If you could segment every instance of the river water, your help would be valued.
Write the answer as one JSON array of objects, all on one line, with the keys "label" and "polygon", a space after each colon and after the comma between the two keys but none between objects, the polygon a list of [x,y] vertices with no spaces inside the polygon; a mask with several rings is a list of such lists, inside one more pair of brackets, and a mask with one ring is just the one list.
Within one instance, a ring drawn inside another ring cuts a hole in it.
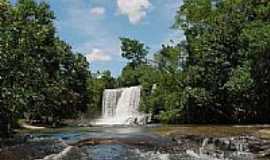
[{"label": "river water", "polygon": [[[256,131],[263,128],[249,127],[244,127],[239,129],[239,127],[196,127],[176,126],[167,127],[156,125],[158,126],[132,127],[117,126],[99,127],[75,127],[60,129],[55,129],[32,132],[22,146],[4,151],[5,149],[0,150],[0,160],[4,155],[7,157],[7,153],[13,155],[13,158],[7,158],[5,160],[35,159],[44,160],[254,160],[258,156],[254,152],[254,146],[263,146],[262,141],[252,135]],[[211,134],[210,132],[218,133],[220,129],[219,135]],[[20,156],[14,156],[14,155],[24,154]],[[28,149],[23,150],[24,147]],[[249,146],[253,145],[253,148]]]}]

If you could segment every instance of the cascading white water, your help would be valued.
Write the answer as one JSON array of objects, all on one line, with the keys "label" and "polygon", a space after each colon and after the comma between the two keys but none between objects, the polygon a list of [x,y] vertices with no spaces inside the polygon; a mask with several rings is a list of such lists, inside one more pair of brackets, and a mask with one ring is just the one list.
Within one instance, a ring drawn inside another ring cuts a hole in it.
[{"label": "cascading white water", "polygon": [[108,89],[104,91],[103,96],[102,113],[103,117],[111,117],[115,115],[115,113],[117,102],[122,92],[122,90],[120,89]]},{"label": "cascading white water", "polygon": [[140,124],[144,124],[146,115],[142,113],[139,112],[139,106],[140,100],[141,88],[140,86],[136,86],[134,87],[115,89],[108,89],[104,91],[103,95],[102,118],[96,121],[95,124],[98,125],[121,125]]}]

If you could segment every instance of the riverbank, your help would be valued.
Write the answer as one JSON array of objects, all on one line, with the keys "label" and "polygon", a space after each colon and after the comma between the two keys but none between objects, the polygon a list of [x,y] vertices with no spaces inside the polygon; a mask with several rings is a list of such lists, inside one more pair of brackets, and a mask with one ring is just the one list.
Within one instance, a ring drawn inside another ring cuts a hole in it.
[{"label": "riverbank", "polygon": [[201,136],[210,137],[220,137],[233,136],[250,135],[265,139],[270,139],[270,125],[165,125],[165,126],[151,129],[153,132],[158,134],[162,136],[167,136],[188,135]]},{"label": "riverbank", "polygon": [[22,128],[30,130],[43,130],[47,128],[48,127],[40,126],[36,126],[26,123],[26,121],[24,120],[20,120],[19,122],[19,126]]}]

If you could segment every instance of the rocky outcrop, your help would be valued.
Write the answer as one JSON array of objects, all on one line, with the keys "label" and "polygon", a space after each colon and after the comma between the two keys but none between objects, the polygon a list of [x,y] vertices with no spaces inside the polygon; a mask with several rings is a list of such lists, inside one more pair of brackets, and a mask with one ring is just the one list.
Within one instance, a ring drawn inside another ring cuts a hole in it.
[{"label": "rocky outcrop", "polygon": [[38,160],[86,160],[86,158],[83,153],[82,153],[78,147],[69,146],[66,148],[61,152],[57,154],[53,154],[45,157],[46,158],[40,159]]},{"label": "rocky outcrop", "polygon": [[13,144],[9,146],[6,145],[0,149],[0,160],[30,160],[39,159],[44,157],[48,155],[60,153],[63,149],[67,147],[66,144],[60,141],[48,140],[40,140],[36,142],[32,141],[34,142],[28,141],[29,142],[24,142],[20,140],[22,142],[13,142],[17,144]]},{"label": "rocky outcrop", "polygon": [[188,135],[184,136],[177,136],[172,138],[173,140],[177,142],[182,149],[186,149],[187,153],[191,153],[191,155],[194,155],[202,157],[215,158],[219,159],[227,155],[235,156],[230,158],[240,157],[244,158],[242,157],[246,156],[245,159],[250,160],[248,159],[252,160],[258,158],[270,158],[270,140],[261,139],[257,137],[253,136],[245,136],[223,137],[211,137],[197,136]]}]

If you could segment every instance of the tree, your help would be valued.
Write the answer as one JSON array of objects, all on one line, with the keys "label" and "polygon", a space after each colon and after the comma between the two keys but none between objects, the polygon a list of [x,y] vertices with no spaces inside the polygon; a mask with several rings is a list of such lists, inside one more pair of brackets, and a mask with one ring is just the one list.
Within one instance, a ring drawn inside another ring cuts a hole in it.
[{"label": "tree", "polygon": [[118,87],[117,85],[117,81],[113,78],[110,71],[106,70],[102,72],[100,72],[98,71],[97,73],[93,75],[93,76],[88,82],[89,92],[90,90],[91,95],[90,100],[91,100],[89,109],[86,116],[91,118],[95,118],[101,115],[102,109],[102,105],[103,93],[105,89],[112,89]]},{"label": "tree", "polygon": [[121,45],[122,57],[126,58],[127,60],[131,60],[130,65],[132,65],[134,67],[139,66],[137,65],[144,64],[146,61],[146,57],[149,52],[149,48],[144,46],[144,44],[134,39],[124,38],[120,38],[121,42]]},{"label": "tree", "polygon": [[[31,114],[28,118],[37,120],[41,123],[46,123],[55,124],[65,118],[72,118],[77,116],[80,111],[86,111],[89,101],[89,94],[87,86],[87,81],[91,78],[88,68],[89,64],[82,55],[73,53],[70,46],[61,40],[55,35],[54,20],[54,15],[47,4],[43,2],[38,3],[32,0],[20,0],[13,6],[7,1],[0,0],[0,5],[0,61],[0,97],[1,113],[2,117],[6,117],[4,121],[11,127],[15,126],[16,119],[25,116],[21,113]],[[49,123],[48,119],[53,119]]]},{"label": "tree", "polygon": [[[154,80],[150,81],[154,86],[149,94],[145,94],[147,95],[143,98],[144,102],[143,105],[145,110],[153,114],[153,118],[163,122],[170,123],[176,123],[183,122],[183,105],[185,101],[185,94],[183,90],[184,82],[183,82],[185,75],[185,65],[186,53],[182,45],[183,44],[179,44],[174,46],[170,45],[163,45],[161,50],[154,55],[154,60],[151,60],[154,69],[151,73],[145,74],[145,77],[154,78]],[[141,83],[145,83],[143,80]],[[151,77],[148,76],[151,75]]]},{"label": "tree", "polygon": [[139,74],[140,69],[138,69],[142,66],[143,66],[147,65],[146,61],[147,63],[146,57],[149,52],[149,48],[147,47],[145,47],[145,45],[137,40],[133,39],[125,38],[120,38],[121,42],[122,57],[125,58],[130,61],[123,69],[121,75],[119,79],[121,87],[122,86],[130,86],[139,85],[139,81],[140,73]]},{"label": "tree", "polygon": [[[189,1],[184,1],[184,5],[180,7],[176,19],[175,28],[180,28],[184,30],[186,36],[188,56],[187,63],[187,75],[186,86],[188,88],[188,100],[185,107],[190,109],[186,112],[192,113],[191,117],[198,117],[190,122],[203,122],[207,123],[226,122],[254,122],[260,112],[266,113],[264,108],[263,111],[253,103],[257,97],[254,93],[254,86],[260,86],[261,82],[255,84],[252,71],[253,65],[257,64],[259,57],[254,55],[264,53],[265,45],[269,45],[269,41],[266,35],[269,30],[269,22],[268,18],[269,2],[265,1],[237,0],[239,1],[231,0],[193,0]],[[263,122],[269,122],[265,117]],[[260,45],[261,49],[255,47]],[[260,38],[258,33],[262,33]],[[214,115],[209,117],[209,114]]]}]

